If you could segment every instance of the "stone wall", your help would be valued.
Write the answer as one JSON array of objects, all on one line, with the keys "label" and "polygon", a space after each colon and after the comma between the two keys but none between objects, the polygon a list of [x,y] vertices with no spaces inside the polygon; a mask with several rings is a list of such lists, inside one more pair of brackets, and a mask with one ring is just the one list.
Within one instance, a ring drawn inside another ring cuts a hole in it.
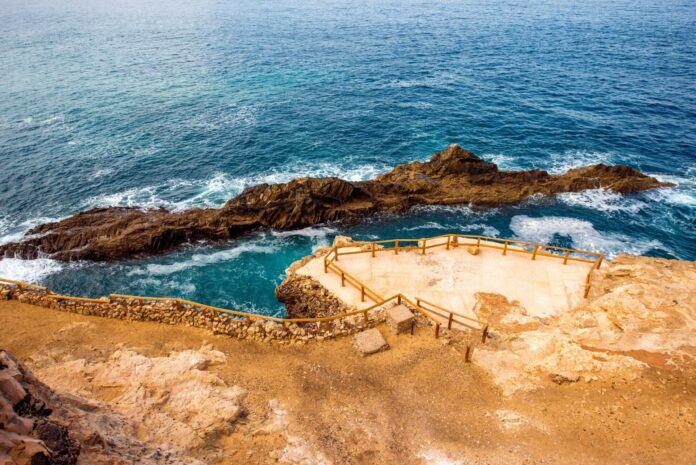
[{"label": "stone wall", "polygon": [[209,330],[215,334],[222,334],[237,338],[284,344],[296,344],[300,345],[312,340],[322,340],[355,333],[383,322],[385,318],[385,311],[379,308],[369,312],[366,321],[363,314],[320,323],[316,322],[306,323],[277,323],[253,317],[247,318],[224,314],[216,311],[186,305],[174,300],[151,301],[134,298],[130,299],[113,298],[103,302],[93,302],[68,299],[57,299],[49,297],[49,291],[40,289],[19,287],[8,284],[0,283],[0,300],[16,300],[20,302],[57,310],[85,315],[105,317],[133,321],[147,321],[175,325],[182,325]]}]

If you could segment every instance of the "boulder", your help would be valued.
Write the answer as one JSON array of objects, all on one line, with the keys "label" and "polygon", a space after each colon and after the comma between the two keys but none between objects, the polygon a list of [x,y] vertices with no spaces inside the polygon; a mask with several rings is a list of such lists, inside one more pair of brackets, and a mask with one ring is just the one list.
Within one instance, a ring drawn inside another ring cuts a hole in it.
[{"label": "boulder", "polygon": [[355,348],[364,356],[370,355],[388,349],[389,345],[379,330],[375,328],[372,328],[355,335],[353,340]]},{"label": "boulder", "polygon": [[404,305],[397,305],[387,310],[387,317],[386,322],[391,331],[398,334],[410,332],[415,321],[413,313]]}]

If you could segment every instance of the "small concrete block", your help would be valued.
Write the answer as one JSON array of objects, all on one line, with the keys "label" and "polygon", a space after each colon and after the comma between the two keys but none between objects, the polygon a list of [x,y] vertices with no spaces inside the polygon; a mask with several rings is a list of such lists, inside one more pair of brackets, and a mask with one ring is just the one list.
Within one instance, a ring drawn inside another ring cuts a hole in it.
[{"label": "small concrete block", "polygon": [[467,249],[468,253],[472,255],[478,255],[480,251],[479,247],[473,246],[468,246]]},{"label": "small concrete block", "polygon": [[378,329],[373,328],[354,335],[353,341],[356,349],[364,355],[368,355],[376,353],[389,348],[388,344]]},{"label": "small concrete block", "polygon": [[396,334],[407,332],[410,332],[414,320],[414,316],[410,310],[404,305],[397,305],[387,310],[387,319],[386,321],[389,328]]}]

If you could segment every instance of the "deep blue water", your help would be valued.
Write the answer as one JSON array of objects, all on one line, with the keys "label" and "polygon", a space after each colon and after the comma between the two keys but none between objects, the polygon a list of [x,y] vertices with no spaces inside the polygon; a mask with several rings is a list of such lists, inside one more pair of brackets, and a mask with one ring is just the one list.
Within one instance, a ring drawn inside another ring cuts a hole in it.
[{"label": "deep blue water", "polygon": [[424,158],[454,142],[508,168],[543,168],[554,172],[591,162],[625,163],[680,185],[627,198],[599,190],[529,201],[526,205],[483,211],[461,208],[418,209],[403,216],[382,217],[351,226],[329,225],[292,233],[261,233],[220,246],[193,246],[163,257],[117,264],[0,261],[0,275],[44,283],[58,291],[97,296],[111,292],[179,296],[221,306],[280,312],[272,292],[289,264],[339,233],[361,238],[420,237],[456,230],[551,242],[615,254],[623,252],[696,260],[696,3],[686,0],[490,1],[260,1],[154,0],[97,1],[0,0],[0,241],[9,241],[36,224],[94,206],[117,205],[163,206],[173,209],[219,205],[246,186],[263,181],[279,182],[303,175],[336,175],[355,180],[368,178],[399,163]]}]

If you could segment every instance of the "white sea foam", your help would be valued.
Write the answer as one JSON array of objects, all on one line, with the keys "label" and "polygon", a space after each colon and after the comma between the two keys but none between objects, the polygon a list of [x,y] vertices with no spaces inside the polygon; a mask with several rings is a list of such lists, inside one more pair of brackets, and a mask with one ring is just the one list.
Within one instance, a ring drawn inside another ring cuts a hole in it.
[{"label": "white sea foam", "polygon": [[686,168],[685,172],[686,176],[682,176],[661,174],[651,174],[660,181],[674,183],[676,187],[671,187],[652,190],[646,193],[647,197],[654,201],[668,203],[674,205],[692,207],[696,207],[696,166]]},{"label": "white sea foam", "polygon": [[275,184],[287,182],[300,177],[325,177],[334,176],[351,181],[359,181],[372,178],[389,170],[388,165],[359,165],[347,169],[340,165],[330,163],[308,164],[304,169],[294,168],[272,170],[264,173],[242,177],[236,177],[223,173],[216,173],[210,178],[195,180],[176,179],[160,184],[133,188],[114,193],[105,193],[88,198],[83,203],[84,208],[119,206],[139,206],[146,209],[163,207],[173,211],[180,211],[196,207],[220,207],[228,200],[237,195],[245,188],[262,183]]},{"label": "white sea foam", "polygon": [[538,167],[544,169],[550,173],[555,174],[561,174],[571,169],[599,163],[613,164],[614,154],[610,152],[601,152],[578,150],[572,150],[559,153],[552,153],[547,161]]},{"label": "white sea foam", "polygon": [[113,174],[116,170],[113,168],[103,168],[97,170],[92,174],[91,178],[94,179],[100,178],[106,176]]},{"label": "white sea foam", "polygon": [[59,261],[43,258],[32,260],[26,260],[10,258],[5,258],[0,261],[0,277],[20,281],[37,284],[41,282],[48,275],[62,271],[67,265]]},{"label": "white sea foam", "polygon": [[189,257],[170,264],[151,264],[131,270],[126,274],[134,275],[162,276],[177,273],[191,268],[202,267],[221,262],[233,260],[246,253],[271,253],[277,250],[277,247],[252,243],[246,243],[228,249],[206,254],[207,253],[196,253]]},{"label": "white sea foam", "polygon": [[15,242],[29,237],[25,236],[28,231],[39,225],[57,221],[60,219],[52,217],[37,217],[15,224],[6,217],[0,217],[0,245],[11,242]]},{"label": "white sea foam", "polygon": [[500,231],[494,227],[484,224],[477,223],[471,224],[463,224],[454,226],[452,225],[446,225],[431,221],[430,221],[425,223],[411,227],[405,228],[403,229],[407,231],[426,230],[430,230],[435,229],[456,232],[460,231],[466,233],[476,230],[482,230],[484,235],[495,237],[500,236]]},{"label": "white sea foam", "polygon": [[471,205],[464,205],[460,204],[458,205],[417,205],[412,207],[411,211],[415,213],[446,213],[454,215],[460,215],[465,217],[478,216],[476,215],[485,216],[495,209],[485,210],[474,210]]},{"label": "white sea foam", "polygon": [[521,169],[520,165],[515,163],[515,158],[511,156],[500,154],[485,153],[480,156],[485,160],[494,163],[502,170],[510,170]]},{"label": "white sea foam", "polygon": [[597,231],[589,221],[567,217],[550,216],[537,218],[524,215],[517,215],[511,219],[510,228],[518,239],[541,243],[551,242],[556,235],[569,237],[574,248],[592,251],[600,251],[611,257],[621,253],[640,255],[654,249],[666,249],[658,240],[636,240],[624,235],[615,233],[606,233]]},{"label": "white sea foam", "polygon": [[608,213],[623,212],[636,213],[647,206],[644,202],[632,197],[627,197],[609,190],[601,189],[593,189],[577,192],[567,192],[557,194],[557,198],[568,205],[573,206],[578,206],[601,211]]},{"label": "white sea foam", "polygon": [[309,227],[297,230],[283,231],[271,231],[270,233],[274,238],[282,239],[292,237],[307,237],[313,241],[315,249],[319,247],[329,245],[328,236],[338,232],[336,229],[328,227],[318,226],[320,227]]},{"label": "white sea foam", "polygon": [[157,289],[159,293],[163,290],[171,290],[175,291],[180,295],[189,295],[195,293],[196,289],[197,289],[194,283],[188,282],[180,282],[172,279],[170,280],[163,280],[152,277],[146,277],[148,278],[139,279],[134,281],[134,285],[139,286],[151,286]]}]

